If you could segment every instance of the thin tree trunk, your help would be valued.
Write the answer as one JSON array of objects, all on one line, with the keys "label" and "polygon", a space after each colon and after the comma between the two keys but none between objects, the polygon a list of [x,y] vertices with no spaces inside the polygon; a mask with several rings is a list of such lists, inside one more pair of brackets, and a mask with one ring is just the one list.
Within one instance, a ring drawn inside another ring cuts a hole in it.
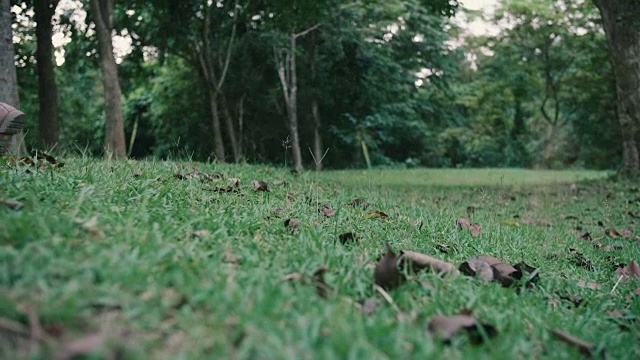
[{"label": "thin tree trunk", "polygon": [[214,154],[216,158],[219,162],[224,162],[226,157],[222,135],[220,120],[219,107],[216,91],[209,86],[208,88],[209,96],[210,109],[212,117],[212,127],[214,139]]},{"label": "thin tree trunk", "polygon": [[103,75],[103,81],[105,101],[106,124],[105,139],[105,156],[117,159],[122,159],[126,158],[126,149],[122,109],[122,94],[118,78],[118,70],[113,51],[111,31],[112,27],[113,0],[90,0],[92,13],[98,39],[99,47],[100,63]]},{"label": "thin tree trunk", "polygon": [[245,94],[243,94],[239,101],[238,110],[238,137],[237,139],[239,155],[239,161],[244,161],[244,102]]},{"label": "thin tree trunk", "polygon": [[221,100],[225,122],[225,127],[227,131],[227,134],[229,138],[232,151],[234,158],[234,162],[238,163],[240,158],[237,139],[233,117],[229,109],[225,96],[221,94]]},{"label": "thin tree trunk", "polygon": [[614,71],[616,82],[616,90],[618,102],[617,107],[618,116],[622,134],[623,156],[623,163],[622,174],[629,176],[637,176],[640,172],[640,161],[636,139],[640,125],[640,5],[637,0],[593,0],[600,11],[606,36],[610,61]]},{"label": "thin tree trunk", "polygon": [[36,55],[38,79],[39,111],[39,131],[40,145],[45,148],[54,146],[58,140],[58,108],[57,89],[55,79],[55,69],[53,55],[52,32],[52,18],[59,1],[57,0],[34,0],[34,7],[36,23],[36,30],[37,46]]},{"label": "thin tree trunk", "polygon": [[309,62],[311,79],[313,86],[311,93],[311,112],[314,124],[314,139],[313,152],[316,171],[321,171],[323,158],[322,148],[321,121],[319,113],[318,96],[317,81],[316,54],[317,50],[316,45],[316,33],[311,33],[311,49],[309,52]]},{"label": "thin tree trunk", "polygon": [[283,91],[287,111],[291,145],[295,170],[299,171],[303,170],[301,150],[299,136],[298,125],[297,102],[297,81],[296,58],[296,39],[309,33],[318,28],[321,24],[317,24],[301,32],[288,35],[289,43],[289,47],[285,52],[284,58],[278,54],[277,50],[273,49],[276,60],[276,64],[279,77]]},{"label": "thin tree trunk", "polygon": [[289,127],[291,139],[293,160],[294,162],[294,168],[298,171],[302,171],[303,169],[298,126],[297,101],[297,86],[296,63],[296,39],[295,35],[290,35],[290,75],[291,79],[290,86],[290,92],[288,108],[289,120]]}]

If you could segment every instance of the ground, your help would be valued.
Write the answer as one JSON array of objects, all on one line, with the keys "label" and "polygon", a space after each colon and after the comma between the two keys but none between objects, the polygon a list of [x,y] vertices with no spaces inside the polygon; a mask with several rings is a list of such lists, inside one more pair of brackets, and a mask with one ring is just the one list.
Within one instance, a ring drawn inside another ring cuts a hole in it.
[{"label": "ground", "polygon": [[[0,177],[0,358],[70,358],[79,354],[129,359],[259,358],[264,359],[351,358],[381,359],[402,358],[506,358],[574,358],[584,354],[629,360],[640,357],[639,283],[633,272],[615,271],[640,258],[639,228],[640,194],[637,185],[609,180],[607,173],[582,171],[558,172],[496,169],[335,171],[294,174],[283,168],[175,162],[107,162],[85,159],[66,159],[63,167],[45,162],[39,169],[23,164],[1,165]],[[523,261],[538,269],[510,287],[463,275],[442,276],[428,271],[403,273],[408,280],[392,290],[374,286],[374,271],[387,242],[394,251],[413,250],[459,266],[474,255],[491,255],[510,265]],[[428,327],[438,315],[454,315],[463,312],[496,329],[495,337],[480,328],[479,340],[461,330],[445,342]],[[553,330],[568,333],[589,343],[579,347],[559,340]],[[460,217],[481,225],[477,236],[455,224]],[[354,232],[356,240],[342,244],[339,234]],[[538,280],[530,287],[525,282],[537,274]]]}]

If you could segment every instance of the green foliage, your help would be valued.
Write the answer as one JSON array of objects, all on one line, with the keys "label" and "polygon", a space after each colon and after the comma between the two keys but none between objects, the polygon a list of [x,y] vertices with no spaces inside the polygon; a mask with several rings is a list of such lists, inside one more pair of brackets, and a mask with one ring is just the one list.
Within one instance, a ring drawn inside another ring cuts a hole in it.
[{"label": "green foliage", "polygon": [[[459,9],[458,1],[372,0],[351,3],[298,1],[241,2],[227,1],[212,3],[194,0],[177,3],[157,0],[116,3],[114,22],[117,33],[132,35],[131,52],[119,64],[120,83],[123,90],[127,145],[137,128],[131,155],[137,158],[186,156],[195,160],[211,160],[213,151],[212,116],[200,55],[210,56],[216,75],[221,75],[228,50],[231,60],[218,96],[222,130],[229,148],[227,125],[232,124],[246,162],[287,163],[287,115],[274,54],[286,47],[287,37],[314,27],[313,31],[297,38],[298,112],[304,161],[311,165],[310,149],[314,140],[314,120],[310,106],[317,100],[324,146],[330,150],[323,163],[328,168],[364,167],[363,145],[367,147],[374,165],[409,164],[429,166],[479,167],[494,166],[559,168],[564,167],[613,168],[619,163],[620,145],[615,110],[614,82],[596,9],[591,4],[568,0],[556,2],[512,0],[503,2],[489,21],[503,29],[497,36],[465,37],[460,47],[452,48],[451,43],[461,32],[449,18]],[[91,22],[90,16],[81,24],[69,13],[60,18],[61,31],[73,40],[64,47],[66,63],[57,69],[60,92],[60,149],[86,148],[93,155],[102,154],[103,115],[95,36],[85,26]],[[29,114],[29,128],[37,129],[37,88],[32,26],[18,26],[16,30],[18,69],[23,109]],[[27,133],[27,142],[35,145],[37,131]],[[203,34],[207,14],[212,31]],[[17,1],[27,10],[29,3]],[[209,53],[201,50],[209,42]]]}]

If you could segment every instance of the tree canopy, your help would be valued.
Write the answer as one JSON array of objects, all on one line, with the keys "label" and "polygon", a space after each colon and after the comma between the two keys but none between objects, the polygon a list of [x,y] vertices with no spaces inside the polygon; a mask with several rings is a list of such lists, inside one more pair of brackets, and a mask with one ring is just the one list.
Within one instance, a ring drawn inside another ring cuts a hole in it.
[{"label": "tree canopy", "polygon": [[[127,152],[132,157],[187,157],[198,160],[266,162],[296,167],[338,168],[389,165],[418,166],[501,166],[558,168],[568,167],[613,168],[621,166],[622,147],[617,116],[616,80],[607,49],[607,41],[598,9],[588,1],[566,0],[556,2],[513,0],[503,1],[485,21],[500,31],[492,35],[473,35],[460,30],[455,15],[466,11],[455,1],[393,0],[330,1],[320,2],[297,0],[259,1],[237,0],[211,1],[193,0],[176,2],[150,1],[115,2],[112,18],[113,34],[127,41],[124,54],[117,54]],[[103,153],[104,122],[98,39],[88,1],[75,1],[53,16],[53,35],[67,40],[55,50],[59,60],[64,51],[64,62],[54,67],[58,96],[57,150],[81,150],[97,156]],[[30,114],[38,113],[38,90],[33,1],[13,1],[14,41],[19,87],[23,109]],[[39,138],[35,130],[27,134],[27,141],[35,146]]]}]

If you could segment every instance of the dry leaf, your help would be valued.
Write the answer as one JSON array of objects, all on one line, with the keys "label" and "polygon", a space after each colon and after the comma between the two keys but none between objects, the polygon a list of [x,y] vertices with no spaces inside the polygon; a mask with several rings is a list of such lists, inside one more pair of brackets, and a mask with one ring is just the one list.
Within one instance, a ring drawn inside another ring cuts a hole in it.
[{"label": "dry leaf", "polygon": [[494,280],[500,282],[503,286],[508,287],[512,285],[515,281],[521,279],[522,275],[519,271],[509,264],[501,263],[491,265],[493,270],[493,274]]},{"label": "dry leaf", "polygon": [[205,240],[210,238],[212,234],[211,233],[210,231],[205,229],[200,229],[202,230],[197,230],[193,232],[193,235],[201,239]]},{"label": "dry leaf", "polygon": [[579,280],[577,284],[579,287],[592,289],[593,290],[598,290],[601,286],[601,285],[594,282],[590,282],[582,280]]},{"label": "dry leaf", "polygon": [[609,236],[610,237],[615,239],[616,238],[621,237],[621,234],[616,230],[612,228],[605,230],[605,235]]},{"label": "dry leaf", "polygon": [[489,282],[493,280],[493,270],[491,266],[492,263],[500,263],[500,260],[489,256],[474,256],[461,264],[459,267],[460,272],[466,275],[471,276],[477,276],[485,281]]},{"label": "dry leaf", "polygon": [[469,227],[469,230],[473,238],[474,237],[478,237],[481,233],[481,224],[479,223],[475,223]]},{"label": "dry leaf", "polygon": [[239,188],[241,183],[241,182],[239,178],[230,178],[229,181],[234,188]]},{"label": "dry leaf", "polygon": [[411,270],[416,271],[427,269],[442,275],[449,275],[456,274],[457,270],[453,264],[440,260],[424,254],[411,251],[401,251],[400,255],[398,258],[400,263],[403,268],[407,267]]},{"label": "dry leaf", "polygon": [[375,210],[377,211],[372,211],[367,214],[367,218],[373,219],[371,218],[379,218],[383,220],[387,220],[388,219],[388,215],[385,213],[381,211]]},{"label": "dry leaf", "polygon": [[285,228],[291,231],[294,231],[298,229],[300,224],[300,220],[295,218],[291,218],[284,221],[284,224]]},{"label": "dry leaf", "polygon": [[268,185],[266,182],[257,180],[254,180],[253,183],[253,187],[254,191],[270,192],[269,191]]},{"label": "dry leaf", "polygon": [[24,205],[23,203],[15,200],[7,199],[0,199],[0,205],[2,205],[8,207],[9,209],[17,211],[21,209]]},{"label": "dry leaf", "polygon": [[618,268],[615,272],[618,277],[623,277],[623,280],[627,281],[640,279],[640,267],[635,260],[631,260],[631,262],[627,266]]},{"label": "dry leaf", "polygon": [[398,268],[397,263],[399,258],[397,254],[393,252],[389,244],[385,242],[386,251],[385,255],[380,260],[377,264],[374,273],[375,284],[376,284],[386,290],[390,290],[399,286],[404,280],[404,278]]},{"label": "dry leaf", "polygon": [[478,321],[474,316],[463,314],[463,315],[443,316],[433,316],[428,325],[428,330],[445,342],[449,342],[454,335],[463,329],[466,330],[472,343],[479,343],[483,342],[485,337],[482,332],[488,339],[497,335],[497,330],[491,325]]},{"label": "dry leaf", "polygon": [[624,229],[622,232],[621,236],[624,238],[631,238],[633,235],[633,230],[629,229]]},{"label": "dry leaf", "polygon": [[325,205],[321,210],[322,214],[327,217],[331,217],[335,215],[335,210],[334,210],[329,206]]},{"label": "dry leaf", "polygon": [[465,218],[459,218],[456,220],[456,224],[459,230],[465,229],[469,229],[470,225],[471,227],[469,220]]},{"label": "dry leaf", "polygon": [[99,227],[98,222],[97,216],[94,216],[90,219],[85,221],[79,220],[77,220],[86,231],[93,236],[98,238],[102,238],[105,237],[105,234],[101,228]]}]

